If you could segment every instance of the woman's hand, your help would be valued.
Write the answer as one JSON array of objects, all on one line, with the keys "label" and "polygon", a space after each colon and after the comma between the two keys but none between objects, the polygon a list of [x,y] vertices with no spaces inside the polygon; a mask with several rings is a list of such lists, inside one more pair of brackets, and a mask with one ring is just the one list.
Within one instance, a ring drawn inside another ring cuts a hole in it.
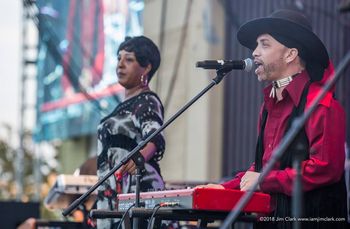
[{"label": "woman's hand", "polygon": [[133,160],[130,159],[126,164],[121,166],[117,171],[116,174],[121,174],[123,175],[127,173],[130,174],[135,175],[136,173],[136,166]]},{"label": "woman's hand", "polygon": [[[117,170],[116,174],[121,174],[123,175],[127,173],[133,175],[137,174],[136,173],[136,165],[133,160],[130,159],[127,163]],[[144,157],[145,161],[145,162],[152,158],[152,157],[156,151],[156,146],[153,144],[155,143],[150,142],[141,150],[140,151],[141,155]]]}]

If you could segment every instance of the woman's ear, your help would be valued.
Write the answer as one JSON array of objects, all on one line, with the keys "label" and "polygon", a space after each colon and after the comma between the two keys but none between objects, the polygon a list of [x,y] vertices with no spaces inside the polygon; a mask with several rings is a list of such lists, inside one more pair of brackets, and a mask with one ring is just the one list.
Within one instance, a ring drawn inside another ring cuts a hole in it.
[{"label": "woman's ear", "polygon": [[148,74],[151,70],[152,69],[152,65],[150,64],[148,64],[145,69],[143,73],[143,75],[148,75]]}]

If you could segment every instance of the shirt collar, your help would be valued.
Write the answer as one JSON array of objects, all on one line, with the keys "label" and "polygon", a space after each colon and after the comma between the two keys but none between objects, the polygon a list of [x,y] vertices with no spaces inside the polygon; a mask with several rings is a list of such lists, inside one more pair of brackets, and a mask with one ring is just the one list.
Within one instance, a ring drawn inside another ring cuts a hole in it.
[{"label": "shirt collar", "polygon": [[[293,78],[293,82],[292,80],[284,89],[282,93],[283,99],[287,96],[289,96],[296,107],[297,105],[298,107],[302,93],[305,86],[309,80],[309,76],[305,70]],[[272,86],[271,84],[266,87],[265,87],[263,92],[264,94],[264,100],[265,104],[269,106],[269,104],[274,103],[275,103],[276,99],[277,98],[270,98],[269,96]]]}]

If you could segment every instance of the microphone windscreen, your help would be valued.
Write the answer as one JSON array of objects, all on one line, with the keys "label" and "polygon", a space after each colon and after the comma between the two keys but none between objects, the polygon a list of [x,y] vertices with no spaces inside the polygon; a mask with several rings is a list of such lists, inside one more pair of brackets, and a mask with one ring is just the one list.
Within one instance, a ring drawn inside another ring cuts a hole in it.
[{"label": "microphone windscreen", "polygon": [[246,66],[245,66],[244,70],[247,72],[250,72],[252,70],[253,66],[253,60],[249,58],[246,58],[244,61]]}]

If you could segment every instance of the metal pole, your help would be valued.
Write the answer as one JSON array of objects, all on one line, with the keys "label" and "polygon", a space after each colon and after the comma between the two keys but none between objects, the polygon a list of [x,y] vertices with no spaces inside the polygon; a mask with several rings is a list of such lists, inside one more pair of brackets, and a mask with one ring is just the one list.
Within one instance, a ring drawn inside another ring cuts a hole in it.
[{"label": "metal pole", "polygon": [[25,48],[26,50],[25,39],[27,34],[26,25],[26,21],[28,16],[26,10],[25,1],[22,1],[22,53],[21,51],[22,59],[22,64],[20,82],[20,90],[19,105],[20,103],[19,112],[19,147],[16,151],[15,170],[16,192],[16,198],[19,202],[22,198],[23,190],[23,174],[24,144],[24,119],[25,101],[24,103],[25,97]]}]

